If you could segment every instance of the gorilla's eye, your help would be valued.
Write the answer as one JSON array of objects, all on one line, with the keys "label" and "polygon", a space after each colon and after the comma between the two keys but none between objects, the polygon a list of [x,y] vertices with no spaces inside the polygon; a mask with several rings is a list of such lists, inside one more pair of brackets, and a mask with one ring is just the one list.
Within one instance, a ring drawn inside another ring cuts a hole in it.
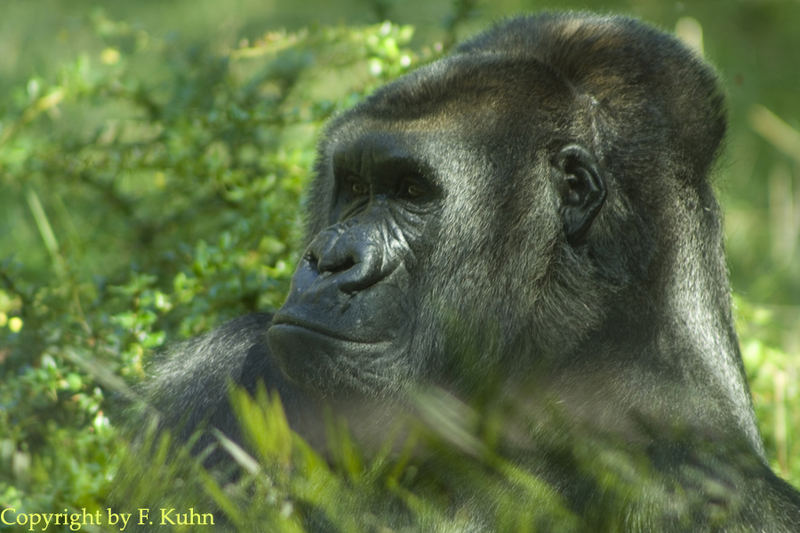
[{"label": "gorilla's eye", "polygon": [[406,191],[407,196],[414,198],[421,196],[424,192],[422,188],[418,185],[412,183],[407,186]]},{"label": "gorilla's eye", "polygon": [[428,188],[416,178],[405,179],[401,184],[400,194],[403,198],[411,200],[418,200],[425,196],[428,192]]},{"label": "gorilla's eye", "polygon": [[351,181],[350,186],[351,193],[356,196],[363,196],[369,194],[369,185],[363,182],[357,181]]}]

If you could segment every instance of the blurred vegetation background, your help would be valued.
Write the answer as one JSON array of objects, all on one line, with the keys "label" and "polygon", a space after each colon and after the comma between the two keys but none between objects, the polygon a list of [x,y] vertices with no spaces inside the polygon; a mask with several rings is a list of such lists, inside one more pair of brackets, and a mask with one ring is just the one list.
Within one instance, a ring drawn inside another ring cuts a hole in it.
[{"label": "blurred vegetation background", "polygon": [[[721,0],[673,2],[657,0],[579,1],[363,0],[280,2],[274,0],[192,1],[2,0],[0,32],[0,505],[28,513],[104,507],[113,475],[126,460],[112,406],[143,373],[143,365],[163,344],[204,332],[228,317],[281,304],[297,254],[302,194],[313,161],[315,140],[325,120],[386,81],[446,52],[453,43],[503,16],[552,7],[629,13],[672,31],[701,50],[720,72],[729,95],[730,125],[727,146],[716,173],[717,190],[725,211],[728,256],[744,359],[769,457],[776,471],[800,487],[800,101],[797,96],[800,4],[797,0]],[[207,486],[208,494],[222,508],[228,500]],[[293,514],[277,504],[270,520]],[[230,521],[246,520],[231,510]]]}]

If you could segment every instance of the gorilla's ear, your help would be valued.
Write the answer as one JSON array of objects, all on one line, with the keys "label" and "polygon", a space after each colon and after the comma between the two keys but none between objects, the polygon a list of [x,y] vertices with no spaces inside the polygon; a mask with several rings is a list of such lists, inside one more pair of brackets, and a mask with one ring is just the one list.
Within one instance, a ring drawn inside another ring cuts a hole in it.
[{"label": "gorilla's ear", "polygon": [[575,144],[571,144],[562,148],[552,161],[557,170],[556,179],[556,188],[560,202],[559,211],[568,242],[573,245],[578,244],[584,236],[603,204],[606,196],[606,186],[597,160],[593,154],[582,146]]}]

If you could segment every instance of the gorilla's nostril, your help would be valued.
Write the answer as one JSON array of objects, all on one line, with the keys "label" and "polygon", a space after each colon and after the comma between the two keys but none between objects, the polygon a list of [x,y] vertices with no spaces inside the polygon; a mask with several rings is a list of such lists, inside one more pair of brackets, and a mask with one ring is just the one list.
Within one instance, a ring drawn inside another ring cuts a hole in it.
[{"label": "gorilla's nostril", "polygon": [[325,273],[333,274],[346,271],[353,267],[357,263],[352,256],[348,255],[337,257],[336,258],[332,253],[331,256],[323,256],[316,264],[316,269],[320,274]]},{"label": "gorilla's nostril", "polygon": [[306,261],[312,270],[318,273],[319,271],[319,262],[315,252],[308,250],[302,260]]},{"label": "gorilla's nostril", "polygon": [[353,267],[356,263],[352,257],[346,257],[337,264],[332,266],[329,270],[332,273],[344,271],[348,270]]}]

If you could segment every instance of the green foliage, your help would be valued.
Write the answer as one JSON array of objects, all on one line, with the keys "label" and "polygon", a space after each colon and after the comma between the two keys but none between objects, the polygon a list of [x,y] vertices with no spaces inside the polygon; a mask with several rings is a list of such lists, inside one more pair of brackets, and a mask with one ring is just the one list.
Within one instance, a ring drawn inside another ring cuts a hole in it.
[{"label": "green foliage", "polygon": [[[477,455],[453,448],[451,439],[433,426],[415,425],[405,434],[389,441],[376,453],[362,456],[342,424],[332,419],[328,425],[328,455],[324,458],[290,430],[277,395],[269,398],[262,387],[254,397],[234,389],[231,397],[255,457],[220,435],[220,444],[238,462],[240,470],[235,480],[204,470],[187,457],[183,448],[171,453],[167,437],[145,437],[146,444],[126,454],[122,474],[134,473],[118,483],[120,505],[136,505],[157,509],[170,506],[215,509],[216,525],[226,530],[249,531],[254,523],[268,531],[289,532],[327,530],[333,526],[338,531],[358,533],[364,531],[461,531],[472,526],[501,531],[551,530],[580,532],[585,525],[569,511],[554,490],[538,477],[507,461],[482,441],[483,454]],[[451,512],[449,498],[458,492],[472,493],[473,502]],[[442,481],[452,483],[429,486],[425,471],[449,472]],[[456,400],[439,398],[431,409],[454,407],[443,405]],[[587,448],[583,461],[595,463],[595,451]],[[468,435],[473,429],[459,426],[458,435]],[[148,465],[144,480],[141,475],[143,464]],[[620,482],[616,477],[607,483]],[[471,436],[477,443],[481,437]]]},{"label": "green foliage", "polygon": [[800,481],[800,379],[800,361],[798,357],[780,348],[780,344],[774,340],[797,317],[785,318],[781,316],[787,312],[781,308],[773,309],[752,304],[740,298],[736,298],[737,323],[741,338],[742,355],[750,384],[757,416],[772,466],[780,475],[796,484]]}]

